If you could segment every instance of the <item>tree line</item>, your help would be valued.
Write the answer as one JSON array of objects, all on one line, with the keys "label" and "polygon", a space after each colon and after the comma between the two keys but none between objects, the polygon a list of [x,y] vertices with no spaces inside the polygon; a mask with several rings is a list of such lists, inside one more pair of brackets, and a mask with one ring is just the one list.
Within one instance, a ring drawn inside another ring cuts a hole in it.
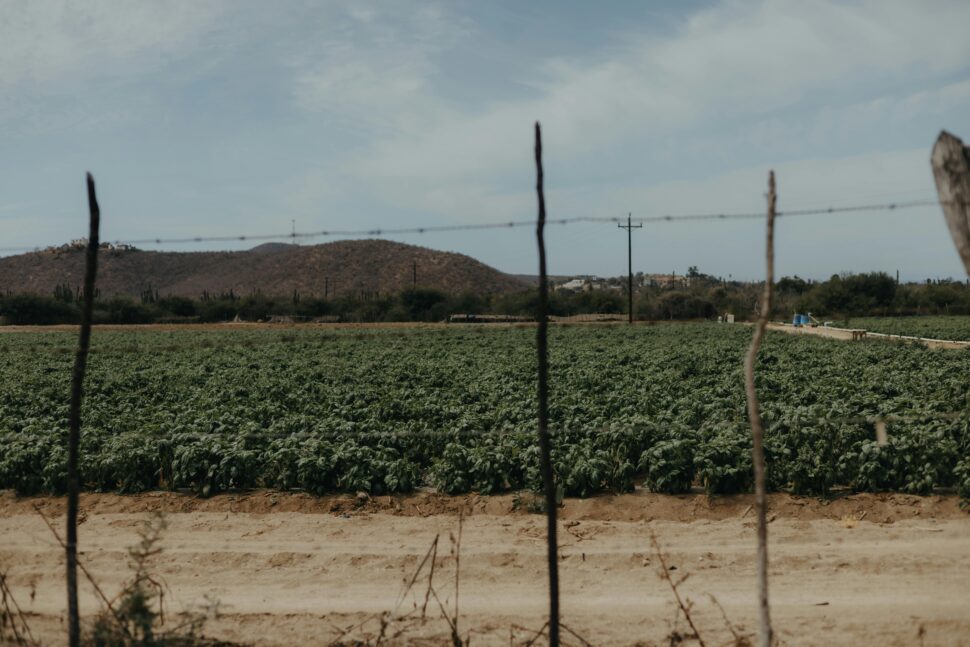
[{"label": "tree line", "polygon": [[[150,286],[139,297],[97,295],[94,308],[94,323],[136,324],[151,323],[214,322],[235,320],[260,321],[275,316],[307,318],[328,317],[350,322],[443,321],[453,314],[496,314],[528,317],[534,315],[538,302],[537,290],[485,295],[472,293],[450,294],[433,288],[415,287],[394,293],[363,293],[327,298],[301,295],[297,292],[280,297],[255,292],[241,297],[231,290],[217,295],[204,292],[197,300],[182,296],[164,296]],[[776,299],[771,316],[786,319],[796,311],[835,320],[851,316],[891,316],[930,314],[970,314],[970,286],[960,281],[929,279],[921,283],[899,283],[886,273],[837,274],[824,281],[805,280],[795,276],[781,278],[776,284]],[[695,272],[689,273],[690,283],[673,286],[643,285],[635,288],[634,313],[641,320],[713,319],[729,312],[741,320],[755,317],[760,287],[757,283],[729,281]],[[0,295],[0,322],[24,325],[78,323],[80,316],[79,292],[68,285],[57,285],[49,294],[9,293]],[[610,288],[590,290],[553,290],[549,296],[549,314],[559,316],[599,313],[615,314],[626,313],[626,295],[623,289]]]}]

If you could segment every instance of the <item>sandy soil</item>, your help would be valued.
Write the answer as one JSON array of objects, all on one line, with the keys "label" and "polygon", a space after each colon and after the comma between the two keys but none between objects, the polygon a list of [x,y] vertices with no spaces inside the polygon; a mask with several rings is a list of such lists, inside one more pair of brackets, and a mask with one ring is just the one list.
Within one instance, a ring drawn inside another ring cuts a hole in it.
[{"label": "sandy soil", "polygon": [[[436,536],[441,536],[434,582],[443,603],[453,605],[455,561],[450,552],[460,509],[465,515],[461,546],[460,631],[472,630],[472,644],[522,644],[532,636],[517,626],[539,630],[546,608],[544,517],[523,510],[514,497],[444,497],[430,494],[366,499],[257,492],[201,499],[172,493],[126,496],[89,494],[82,497],[83,522],[80,528],[82,560],[107,592],[116,593],[126,576],[127,549],[150,510],[165,510],[168,528],[153,569],[167,585],[169,614],[202,603],[207,595],[220,601],[220,615],[207,626],[209,635],[263,645],[326,644],[353,626],[344,639],[372,639],[380,629],[379,614],[397,609],[397,618],[423,603],[428,581],[422,578],[398,605],[402,590]],[[774,494],[770,502],[771,599],[774,621],[785,645],[970,645],[970,517],[952,496],[857,495],[828,502]],[[560,560],[564,624],[596,645],[665,644],[672,630],[687,631],[683,621],[674,624],[675,604],[649,543],[654,531],[679,576],[690,575],[680,590],[693,601],[695,620],[708,645],[724,645],[732,636],[708,594],[715,596],[739,633],[751,633],[755,625],[753,525],[750,496],[709,500],[702,495],[673,497],[639,494],[567,501],[562,511]],[[49,498],[17,499],[10,493],[0,496],[0,563],[36,631],[50,644],[63,644],[63,565],[60,549],[34,505],[62,526],[64,500]],[[406,631],[394,643],[441,644],[449,632],[432,597],[426,623],[397,619],[387,632]],[[82,610],[90,614],[98,608],[89,586],[83,586]]]}]

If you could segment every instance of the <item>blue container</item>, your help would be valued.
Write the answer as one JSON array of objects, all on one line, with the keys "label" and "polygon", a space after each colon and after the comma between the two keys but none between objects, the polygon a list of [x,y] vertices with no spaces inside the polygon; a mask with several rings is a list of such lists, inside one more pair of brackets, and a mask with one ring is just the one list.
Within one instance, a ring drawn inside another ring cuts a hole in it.
[{"label": "blue container", "polygon": [[811,321],[809,315],[799,314],[796,313],[793,318],[792,324],[797,327],[802,326],[810,325]]}]

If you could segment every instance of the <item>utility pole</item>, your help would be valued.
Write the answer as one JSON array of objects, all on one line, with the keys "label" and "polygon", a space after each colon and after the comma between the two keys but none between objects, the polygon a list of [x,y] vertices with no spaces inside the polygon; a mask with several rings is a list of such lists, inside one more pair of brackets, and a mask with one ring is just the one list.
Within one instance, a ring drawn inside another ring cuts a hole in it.
[{"label": "utility pole", "polygon": [[412,283],[413,287],[416,287],[417,279],[417,273],[416,262],[412,262]]},{"label": "utility pole", "polygon": [[635,226],[632,225],[632,213],[628,213],[628,225],[617,224],[619,228],[626,229],[628,233],[628,320],[631,325],[634,317],[633,310],[633,284],[632,261],[632,228],[642,228],[642,223]]},{"label": "utility pole", "polygon": [[329,296],[329,286],[330,288],[329,281],[329,277],[325,277],[325,293],[324,297],[326,300]]}]

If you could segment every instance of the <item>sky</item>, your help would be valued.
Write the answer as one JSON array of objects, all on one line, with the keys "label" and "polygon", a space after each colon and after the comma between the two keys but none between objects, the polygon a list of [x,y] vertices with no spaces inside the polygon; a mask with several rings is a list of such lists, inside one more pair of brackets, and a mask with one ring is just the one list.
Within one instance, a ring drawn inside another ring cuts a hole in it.
[{"label": "sky", "polygon": [[[44,247],[86,234],[85,170],[97,178],[103,240],[263,234],[296,231],[424,226],[527,220],[536,217],[533,123],[542,122],[548,218],[651,216],[764,210],[768,170],[777,172],[779,210],[936,199],[928,153],[942,128],[970,141],[970,3],[960,0],[586,2],[573,0],[327,2],[234,0],[85,0],[0,0],[0,247]],[[899,271],[904,280],[965,276],[939,207],[781,219],[776,230],[776,273],[821,279],[841,272]],[[762,220],[649,223],[632,235],[635,272],[699,271],[742,280],[764,276]],[[626,233],[608,222],[548,228],[550,273],[616,275],[626,272]],[[536,274],[538,266],[534,231],[522,229],[401,235],[394,240],[469,254],[506,272]],[[180,251],[247,248],[253,243],[142,245]]]}]

